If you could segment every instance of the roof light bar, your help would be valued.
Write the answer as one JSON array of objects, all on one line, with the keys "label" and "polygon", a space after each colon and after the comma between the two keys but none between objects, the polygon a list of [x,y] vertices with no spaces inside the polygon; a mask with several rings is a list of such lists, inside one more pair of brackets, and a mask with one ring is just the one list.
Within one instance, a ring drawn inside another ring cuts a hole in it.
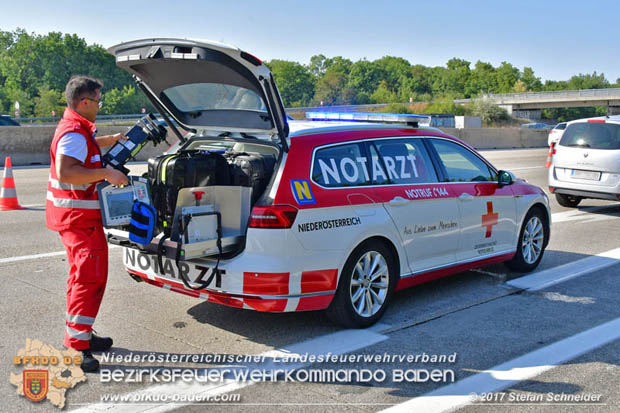
[{"label": "roof light bar", "polygon": [[413,114],[381,113],[351,112],[306,112],[306,118],[317,121],[321,120],[336,121],[370,122],[389,123],[403,123],[415,126],[419,124],[428,125],[430,124],[430,116]]}]

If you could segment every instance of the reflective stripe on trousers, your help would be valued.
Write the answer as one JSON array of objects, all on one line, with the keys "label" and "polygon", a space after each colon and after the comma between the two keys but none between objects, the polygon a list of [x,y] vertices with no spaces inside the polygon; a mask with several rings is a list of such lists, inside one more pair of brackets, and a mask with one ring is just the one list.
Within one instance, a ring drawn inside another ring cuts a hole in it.
[{"label": "reflective stripe on trousers", "polygon": [[84,341],[88,341],[91,339],[92,335],[92,330],[87,332],[81,331],[76,330],[68,326],[66,328],[66,333],[71,337],[74,339]]},{"label": "reflective stripe on trousers", "polygon": [[93,317],[84,316],[80,315],[75,315],[67,314],[66,319],[67,323],[83,324],[92,326],[94,324],[95,318]]}]

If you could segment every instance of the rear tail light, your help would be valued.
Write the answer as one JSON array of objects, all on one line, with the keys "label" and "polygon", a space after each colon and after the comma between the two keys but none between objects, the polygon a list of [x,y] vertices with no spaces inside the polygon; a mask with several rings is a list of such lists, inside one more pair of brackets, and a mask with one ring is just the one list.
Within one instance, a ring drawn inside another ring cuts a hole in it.
[{"label": "rear tail light", "polygon": [[299,209],[289,205],[272,205],[270,206],[256,206],[252,209],[249,224],[248,224],[250,228],[278,228],[282,229],[289,228],[293,225]]},{"label": "rear tail light", "polygon": [[550,192],[553,193],[555,189],[554,187],[549,187]]},{"label": "rear tail light", "polygon": [[620,194],[618,194],[617,197],[620,201]]}]

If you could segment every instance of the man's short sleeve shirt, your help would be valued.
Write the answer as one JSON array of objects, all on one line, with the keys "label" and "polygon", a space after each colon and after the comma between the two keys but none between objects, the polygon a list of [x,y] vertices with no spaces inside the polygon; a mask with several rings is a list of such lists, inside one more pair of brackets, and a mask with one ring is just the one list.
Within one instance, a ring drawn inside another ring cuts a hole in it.
[{"label": "man's short sleeve shirt", "polygon": [[82,134],[75,132],[70,132],[61,137],[58,143],[57,150],[57,154],[61,154],[72,157],[78,160],[83,163],[85,162],[88,153],[88,149],[86,139]]}]

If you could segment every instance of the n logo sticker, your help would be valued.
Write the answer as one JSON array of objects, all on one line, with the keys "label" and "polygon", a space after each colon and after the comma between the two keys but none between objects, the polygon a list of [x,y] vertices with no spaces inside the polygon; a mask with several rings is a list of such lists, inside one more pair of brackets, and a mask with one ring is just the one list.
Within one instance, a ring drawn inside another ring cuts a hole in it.
[{"label": "n logo sticker", "polygon": [[301,180],[291,180],[291,189],[296,201],[299,205],[314,204],[316,203],[311,190],[310,185],[308,180],[303,179]]}]

